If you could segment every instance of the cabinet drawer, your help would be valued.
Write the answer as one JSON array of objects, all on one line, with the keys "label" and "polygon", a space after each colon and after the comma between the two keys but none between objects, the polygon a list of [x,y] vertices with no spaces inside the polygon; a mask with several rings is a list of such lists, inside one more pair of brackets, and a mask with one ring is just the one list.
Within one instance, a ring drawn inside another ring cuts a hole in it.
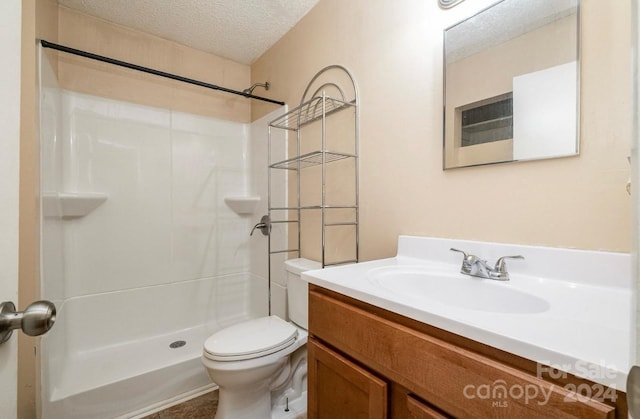
[{"label": "cabinet drawer", "polygon": [[406,406],[409,413],[409,419],[450,419],[450,417],[440,413],[436,410],[424,403],[415,398],[410,395],[408,395],[406,399]]},{"label": "cabinet drawer", "polygon": [[309,295],[309,330],[312,335],[326,342],[387,378],[400,384],[418,396],[429,401],[443,411],[459,417],[505,417],[602,418],[614,418],[615,407],[588,399],[576,400],[568,390],[489,358],[456,346],[431,336],[375,315],[316,291],[311,291]]}]

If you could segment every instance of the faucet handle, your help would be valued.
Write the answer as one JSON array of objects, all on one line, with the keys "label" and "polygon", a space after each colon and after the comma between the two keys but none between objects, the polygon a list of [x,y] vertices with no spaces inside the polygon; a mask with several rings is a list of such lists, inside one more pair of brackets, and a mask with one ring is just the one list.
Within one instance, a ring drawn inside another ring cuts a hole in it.
[{"label": "faucet handle", "polygon": [[467,263],[470,264],[475,263],[475,262],[480,260],[481,259],[472,254],[469,254],[462,250],[452,248],[449,249],[452,251],[458,252],[463,254],[463,263]]},{"label": "faucet handle", "polygon": [[498,273],[507,273],[505,259],[525,259],[524,256],[520,255],[515,255],[513,256],[505,256],[501,257],[496,261],[494,270],[495,269]]},{"label": "faucet handle", "polygon": [[454,248],[450,248],[450,252],[451,251],[462,253],[464,258],[467,259],[469,256],[465,251]]},{"label": "faucet handle", "polygon": [[458,252],[463,254],[463,258],[461,267],[460,272],[464,274],[471,275],[472,270],[475,263],[479,261],[479,259],[476,255],[469,254],[464,251],[454,248],[450,248],[451,252],[452,251]]},{"label": "faucet handle", "polygon": [[474,255],[466,253],[465,251],[453,248],[450,248],[451,252],[452,251],[458,252],[463,254],[463,265],[467,264],[471,264],[478,260],[478,257]]}]

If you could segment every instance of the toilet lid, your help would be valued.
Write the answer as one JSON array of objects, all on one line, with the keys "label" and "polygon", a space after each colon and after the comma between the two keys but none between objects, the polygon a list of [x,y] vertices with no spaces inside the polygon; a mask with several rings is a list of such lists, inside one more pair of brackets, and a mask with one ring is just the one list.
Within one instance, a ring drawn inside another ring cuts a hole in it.
[{"label": "toilet lid", "polygon": [[233,361],[251,359],[274,353],[293,344],[297,336],[298,332],[296,327],[276,316],[270,316],[251,320],[229,327],[215,333],[206,340],[204,346],[205,357],[218,361]]}]

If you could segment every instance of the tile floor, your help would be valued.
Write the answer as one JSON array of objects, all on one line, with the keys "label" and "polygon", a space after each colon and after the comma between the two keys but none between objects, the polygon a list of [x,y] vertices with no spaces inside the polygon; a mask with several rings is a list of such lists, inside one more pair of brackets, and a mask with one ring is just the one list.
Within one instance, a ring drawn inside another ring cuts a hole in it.
[{"label": "tile floor", "polygon": [[217,408],[218,400],[218,391],[213,391],[211,392],[161,411],[145,417],[144,419],[213,419]]},{"label": "tile floor", "polygon": [[[201,396],[145,417],[142,419],[213,419],[217,410],[218,400],[218,391],[216,390]],[[307,418],[306,414],[298,415],[292,412],[286,415],[287,418],[303,419]]]}]

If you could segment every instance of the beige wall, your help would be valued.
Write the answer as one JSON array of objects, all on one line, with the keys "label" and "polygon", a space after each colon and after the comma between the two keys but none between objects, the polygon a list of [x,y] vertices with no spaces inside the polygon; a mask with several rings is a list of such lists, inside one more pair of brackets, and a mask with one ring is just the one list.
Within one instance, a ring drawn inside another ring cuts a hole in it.
[{"label": "beige wall", "polygon": [[[290,104],[298,104],[306,84],[319,69],[330,64],[342,64],[351,70],[358,82],[361,98],[360,174],[361,220],[361,259],[366,260],[394,255],[398,234],[407,234],[627,252],[631,245],[630,200],[624,189],[630,171],[626,160],[630,147],[630,1],[603,2],[599,0],[582,0],[581,155],[577,157],[442,171],[442,65],[443,30],[489,5],[491,0],[466,2],[446,11],[439,9],[436,1],[412,0],[387,1],[379,0],[322,0],[307,16],[273,47],[251,66],[253,80],[269,80],[272,84],[271,95]],[[254,120],[271,109],[254,102],[252,111]]]},{"label": "beige wall", "polygon": [[[59,12],[59,44],[193,79],[236,90],[242,90],[250,85],[250,67],[230,60],[154,36],[107,22],[61,6]],[[219,118],[239,122],[250,122],[250,100],[239,96],[187,84],[59,52],[58,70],[60,86],[65,89],[147,105]]]},{"label": "beige wall", "polygon": [[[28,305],[40,298],[39,275],[39,163],[37,98],[38,94],[36,38],[46,38],[55,42],[57,38],[57,3],[53,0],[23,0],[22,35],[21,104],[20,188],[19,274],[19,290],[18,309],[22,310]],[[30,337],[22,333],[18,333],[18,418],[37,418],[40,385],[38,355],[40,338]]]},{"label": "beige wall", "polygon": [[[38,90],[37,51],[36,39],[46,39],[56,43],[58,39],[58,6],[56,0],[23,0],[22,32],[21,109],[20,186],[19,277],[19,290],[18,309],[22,310],[27,306],[40,298],[39,275],[40,266],[39,261],[39,187],[38,106],[37,102]],[[18,333],[18,418],[32,418],[39,417],[39,407],[40,375],[38,355],[40,338]]]},{"label": "beige wall", "polygon": [[58,21],[59,15],[57,1],[55,0],[31,0],[35,2],[36,8],[35,13],[36,25],[35,30],[37,39],[44,39],[56,43],[58,42],[58,32],[59,28]]}]

